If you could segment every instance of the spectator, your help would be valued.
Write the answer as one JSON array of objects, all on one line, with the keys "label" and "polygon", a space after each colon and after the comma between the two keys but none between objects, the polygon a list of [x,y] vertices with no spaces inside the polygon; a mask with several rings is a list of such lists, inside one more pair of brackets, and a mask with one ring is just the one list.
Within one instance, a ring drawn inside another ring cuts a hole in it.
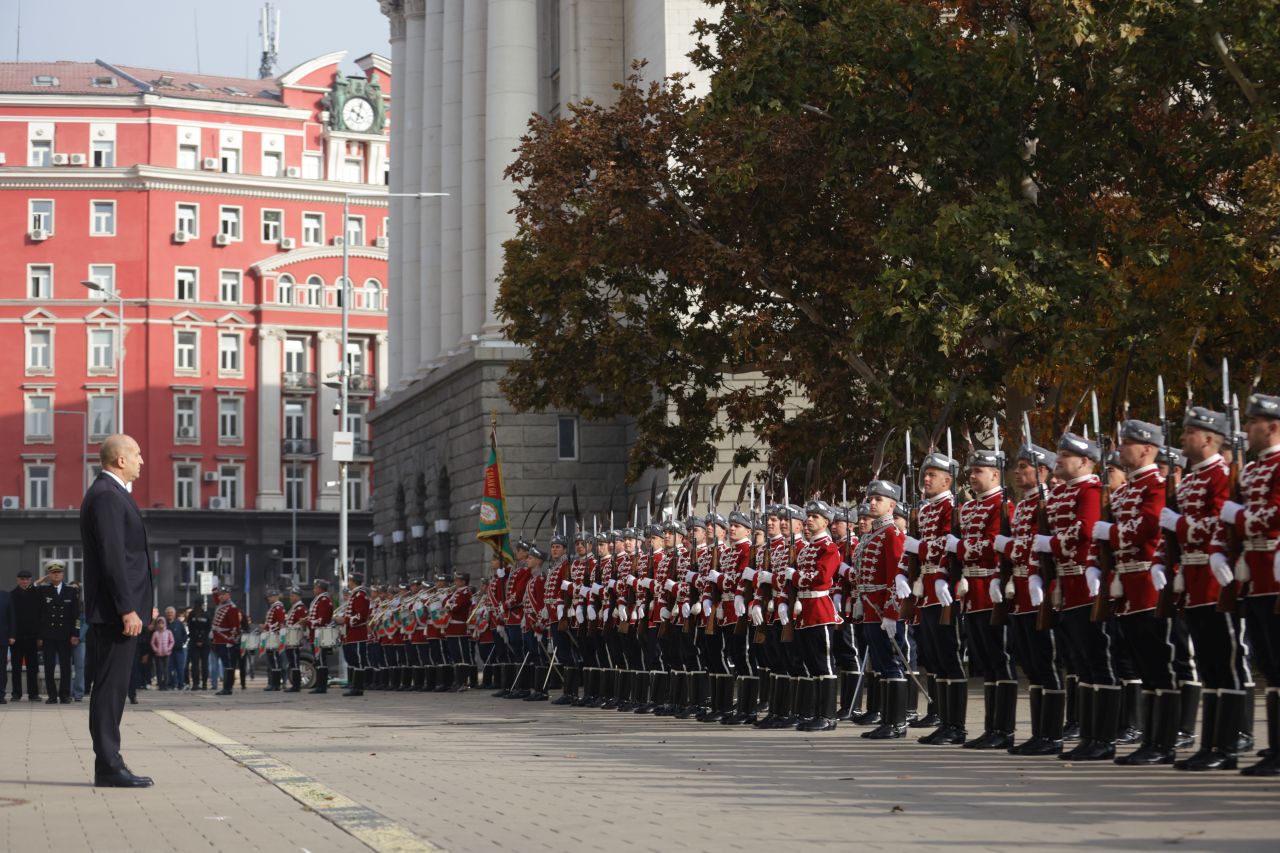
[{"label": "spectator", "polygon": [[[71,675],[72,650],[80,643],[80,604],[78,591],[64,582],[65,566],[60,560],[47,563],[47,582],[38,586],[40,608],[38,646],[44,651],[47,704],[70,704],[72,700]],[[55,667],[59,677],[55,683]]]},{"label": "spectator", "polygon": [[32,572],[23,568],[17,574],[17,587],[11,592],[15,613],[14,644],[12,648],[13,675],[14,679],[12,698],[16,701],[22,699],[22,666],[26,666],[26,683],[29,701],[39,701],[39,665],[37,648],[39,624],[40,596],[32,582]]},{"label": "spectator", "polygon": [[88,623],[84,616],[84,602],[79,582],[72,582],[67,585],[74,589],[79,600],[79,642],[72,648],[72,697],[74,701],[80,702],[86,694],[87,683],[91,683],[91,679],[87,679],[85,670],[86,660],[86,640],[88,632]]},{"label": "spectator", "polygon": [[169,659],[175,647],[175,639],[173,633],[169,628],[165,617],[158,617],[155,621],[155,627],[150,640],[150,644],[153,656],[158,689],[162,691],[168,689],[169,683]]},{"label": "spectator", "polygon": [[[8,663],[11,649],[15,643],[16,616],[12,594],[7,590],[0,590],[0,704],[7,704],[5,693],[7,687],[8,669]],[[15,682],[18,677],[15,655]]]},{"label": "spectator", "polygon": [[191,610],[187,620],[188,645],[191,668],[190,684],[192,689],[204,690],[208,688],[209,676],[210,637],[211,623],[201,604],[196,604]]},{"label": "spectator", "polygon": [[154,629],[154,622],[151,623],[144,623],[138,638],[133,676],[130,682],[129,697],[130,704],[137,704],[137,689],[148,689],[151,655],[150,639]]},{"label": "spectator", "polygon": [[169,662],[168,680],[170,689],[185,689],[187,685],[185,675],[186,670],[187,646],[188,637],[184,614],[177,613],[175,608],[170,607],[166,609],[166,619],[169,628],[173,635],[174,643],[172,655]]}]

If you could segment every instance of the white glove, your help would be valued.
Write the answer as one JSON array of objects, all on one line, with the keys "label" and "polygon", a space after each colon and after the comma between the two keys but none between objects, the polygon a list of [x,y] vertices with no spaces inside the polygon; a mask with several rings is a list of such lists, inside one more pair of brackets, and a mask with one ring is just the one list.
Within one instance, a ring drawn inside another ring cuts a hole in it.
[{"label": "white glove", "polygon": [[753,604],[750,610],[750,619],[753,626],[760,627],[764,621],[764,616],[761,607],[757,604]]},{"label": "white glove", "polygon": [[639,602],[636,608],[635,613],[637,620],[642,620],[647,616],[648,610],[648,602]]},{"label": "white glove", "polygon": [[702,599],[702,606],[703,616],[709,618],[712,613],[712,605],[709,599]]},{"label": "white glove", "polygon": [[1033,606],[1038,607],[1044,602],[1044,592],[1043,581],[1041,577],[1037,575],[1031,575],[1028,580],[1029,595],[1030,601]]},{"label": "white glove", "polygon": [[664,591],[669,592],[675,587],[675,582],[672,580],[666,580],[663,584]]},{"label": "white glove", "polygon": [[924,596],[923,578],[917,578],[911,587],[911,594],[919,599]]},{"label": "white glove", "polygon": [[707,580],[711,583],[717,583],[722,576],[720,572],[714,570],[710,570],[707,576]]},{"label": "white glove", "polygon": [[560,589],[562,592],[570,590],[572,587],[571,581],[565,580],[561,582]]},{"label": "white glove", "polygon": [[832,595],[834,610],[835,608],[836,613],[840,613],[842,608],[843,598],[841,594],[837,592]]},{"label": "white glove", "polygon": [[905,539],[904,552],[918,556],[921,542],[919,540],[908,535]]},{"label": "white glove", "polygon": [[796,569],[793,567],[788,567],[784,569],[783,573],[787,581],[791,581],[794,577],[796,573]]},{"label": "white glove", "polygon": [[758,584],[763,584],[772,585],[774,577],[772,572],[768,571],[760,571],[757,576],[758,580],[757,579]]},{"label": "white glove", "polygon": [[997,577],[992,579],[990,586],[990,597],[993,603],[1000,603],[1004,601],[999,578]]},{"label": "white glove", "polygon": [[881,618],[881,624],[882,630],[892,638],[896,635],[897,620],[887,617]]},{"label": "white glove", "polygon": [[1276,557],[1273,562],[1273,576],[1276,582],[1280,584],[1280,551],[1278,551]]},{"label": "white glove", "polygon": [[691,610],[688,602],[681,603],[681,618],[686,620],[689,618]]},{"label": "white glove", "polygon": [[944,606],[948,606],[952,604],[954,600],[946,580],[942,579],[935,580],[934,589],[935,595],[939,601]]},{"label": "white glove", "polygon": [[584,598],[591,593],[590,587],[583,585],[578,585],[577,592],[578,596]]},{"label": "white glove", "polygon": [[506,573],[506,569],[500,566],[496,571],[497,578],[501,579],[505,577]]},{"label": "white glove", "polygon": [[861,598],[859,597],[853,600],[850,612],[850,618],[855,621],[860,621],[863,617],[863,606]]},{"label": "white glove", "polygon": [[1112,579],[1109,588],[1109,593],[1112,598],[1120,599],[1124,594],[1124,586],[1119,573],[1112,574]]},{"label": "white glove", "polygon": [[616,613],[617,617],[620,622],[624,622],[628,621],[628,613],[625,605],[618,605]]},{"label": "white glove", "polygon": [[1160,520],[1160,525],[1163,529],[1176,533],[1179,520],[1182,518],[1181,514],[1167,507],[1161,509]]},{"label": "white glove", "polygon": [[798,619],[803,611],[803,600],[798,598],[797,599],[794,606],[793,616]]},{"label": "white glove", "polygon": [[962,576],[956,585],[954,594],[956,598],[960,598],[963,599],[967,594],[969,590],[969,584],[966,576]]},{"label": "white glove", "polygon": [[1094,540],[1109,541],[1111,536],[1112,524],[1104,521],[1096,521],[1091,535]]},{"label": "white glove", "polygon": [[590,593],[595,594],[599,593],[601,590],[601,585],[597,583],[591,585],[590,589]]},{"label": "white glove", "polygon": [[649,578],[643,578],[638,581],[638,586],[642,588],[649,589],[652,585],[652,580]]},{"label": "white glove", "polygon": [[579,623],[586,622],[585,612],[584,608],[579,604],[575,609],[575,616]]},{"label": "white glove", "polygon": [[614,589],[617,583],[616,579],[611,578],[607,584],[607,589]]},{"label": "white glove", "polygon": [[1009,537],[997,534],[994,538],[994,547],[997,552],[1001,554],[1005,553],[1008,546],[1013,540]]},{"label": "white glove", "polygon": [[686,583],[692,583],[695,579],[697,577],[697,573],[693,571],[686,571],[684,579]]},{"label": "white glove", "polygon": [[1246,508],[1242,505],[1232,501],[1225,501],[1221,510],[1219,517],[1222,521],[1230,525],[1234,525],[1236,521],[1238,514]]},{"label": "white glove", "polygon": [[751,568],[747,568],[743,570],[741,577],[746,581],[750,582],[754,580],[757,574],[756,570]]},{"label": "white glove", "polygon": [[594,605],[588,605],[586,609],[587,621],[593,622],[597,620],[598,614]]},{"label": "white glove", "polygon": [[1209,558],[1209,563],[1212,573],[1219,584],[1224,586],[1231,583],[1235,578],[1227,557],[1221,553],[1212,553]]},{"label": "white glove", "polygon": [[1016,597],[1016,586],[1014,581],[1011,579],[1004,585],[1004,596],[1011,599]]},{"label": "white glove", "polygon": [[736,616],[740,618],[746,614],[746,605],[744,597],[741,595],[735,595],[734,600],[734,611]]},{"label": "white glove", "polygon": [[1085,576],[1088,590],[1090,597],[1096,597],[1100,590],[1100,585],[1102,574],[1099,568],[1092,566],[1086,569]]},{"label": "white glove", "polygon": [[786,602],[780,602],[777,607],[776,612],[777,620],[784,625],[788,624],[790,620],[789,610]]},{"label": "white glove", "polygon": [[911,588],[905,576],[901,574],[895,576],[894,584],[895,594],[898,599],[905,599],[911,596]]},{"label": "white glove", "polygon": [[842,562],[839,567],[837,571],[837,575],[842,577],[852,570],[852,566],[846,563]]},{"label": "white glove", "polygon": [[1174,576],[1173,585],[1174,592],[1178,594],[1185,592],[1185,580],[1184,573],[1179,573]]},{"label": "white glove", "polygon": [[949,553],[955,554],[956,553],[961,540],[957,537],[949,533],[946,538],[945,550]]},{"label": "white glove", "polygon": [[660,611],[660,619],[665,622],[670,620],[671,616],[671,612],[669,608],[664,606]]},{"label": "white glove", "polygon": [[1168,582],[1165,566],[1156,562],[1150,569],[1150,574],[1153,585],[1157,592],[1162,591]]},{"label": "white glove", "polygon": [[1033,541],[1033,550],[1038,553],[1053,554],[1052,543],[1052,536],[1039,534],[1036,534]]},{"label": "white glove", "polygon": [[556,608],[556,616],[557,620],[563,619],[565,615],[565,608],[563,604],[558,604]]}]

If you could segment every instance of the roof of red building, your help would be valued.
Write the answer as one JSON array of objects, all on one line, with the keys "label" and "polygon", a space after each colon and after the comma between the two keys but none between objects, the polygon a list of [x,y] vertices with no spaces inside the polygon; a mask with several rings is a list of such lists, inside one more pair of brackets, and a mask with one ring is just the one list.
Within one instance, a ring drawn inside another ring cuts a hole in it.
[{"label": "roof of red building", "polygon": [[55,62],[18,62],[0,63],[0,94],[49,94],[112,95],[148,93],[168,97],[274,106],[283,106],[279,81],[209,75],[114,65],[100,60],[96,62],[59,61]]}]

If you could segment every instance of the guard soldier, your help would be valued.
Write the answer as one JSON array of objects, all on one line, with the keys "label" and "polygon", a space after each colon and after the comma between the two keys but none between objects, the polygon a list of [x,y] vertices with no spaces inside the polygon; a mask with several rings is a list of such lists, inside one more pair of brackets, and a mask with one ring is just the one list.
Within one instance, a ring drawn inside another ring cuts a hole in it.
[{"label": "guard soldier", "polygon": [[[554,703],[560,705],[571,704],[576,698],[578,683],[578,664],[569,632],[573,584],[571,578],[571,567],[568,555],[568,540],[563,534],[555,534],[551,541],[551,565],[545,576],[543,595],[544,605],[546,609],[545,620],[553,645],[555,656],[554,673],[564,673],[561,680],[562,694]],[[539,698],[548,698],[545,691],[539,691]]]},{"label": "guard soldier", "polygon": [[872,518],[871,530],[860,539],[853,566],[859,599],[854,616],[862,619],[871,663],[876,673],[881,723],[861,736],[868,739],[896,739],[906,735],[907,688],[902,643],[905,638],[905,624],[899,621],[894,590],[905,545],[905,536],[894,520],[893,512],[902,496],[900,486],[885,480],[874,480],[868,485],[867,496]]},{"label": "guard soldier", "polygon": [[232,695],[236,673],[239,665],[239,644],[241,632],[241,610],[231,601],[231,587],[216,587],[213,593],[214,599],[217,603],[212,620],[212,641],[215,654],[223,667],[223,688],[214,695]]},{"label": "guard soldier", "polygon": [[682,646],[683,632],[676,627],[684,624],[677,601],[680,588],[690,567],[690,554],[685,545],[685,528],[679,521],[671,521],[663,524],[663,530],[666,558],[655,570],[655,587],[658,600],[656,626],[666,672],[662,676],[664,683],[660,688],[661,698],[655,698],[655,716],[673,716],[687,706],[687,664]]},{"label": "guard soldier", "polygon": [[[37,587],[39,595],[39,630],[37,643],[43,649],[47,698],[46,704],[71,704],[71,665],[72,647],[79,644],[80,626],[80,609],[77,591],[64,583],[65,566],[62,561],[54,560],[45,565],[48,582]],[[60,667],[61,681],[55,687],[54,664]]]},{"label": "guard soldier", "polygon": [[841,560],[831,598],[835,611],[842,621],[833,629],[833,655],[837,668],[837,689],[839,704],[836,716],[837,721],[850,721],[853,714],[853,700],[859,681],[863,676],[858,650],[859,646],[855,624],[848,615],[855,597],[852,593],[851,560],[858,543],[858,536],[853,531],[858,510],[854,507],[837,507],[831,526],[831,536],[840,552]]},{"label": "guard soldier", "polygon": [[661,620],[661,607],[656,601],[669,568],[669,558],[665,545],[665,534],[660,524],[650,524],[643,531],[648,553],[639,555],[637,578],[637,614],[635,628],[641,649],[641,668],[639,673],[635,713],[652,713],[663,700],[658,694],[666,685],[666,666],[658,634],[658,627]]},{"label": "guard soldier", "polygon": [[575,538],[575,558],[571,561],[569,581],[573,590],[573,622],[576,627],[579,640],[583,667],[580,671],[581,685],[581,695],[573,699],[571,704],[578,707],[585,707],[593,701],[599,693],[602,649],[595,629],[596,609],[593,603],[592,585],[596,567],[596,561],[593,551],[596,537],[580,531]]},{"label": "guard soldier", "polygon": [[515,547],[516,560],[515,567],[508,576],[505,569],[500,570],[498,576],[504,582],[503,627],[507,645],[512,661],[504,665],[503,688],[495,692],[495,696],[506,698],[526,687],[517,688],[515,681],[517,677],[532,683],[532,670],[529,676],[524,675],[524,669],[531,665],[525,653],[523,638],[524,603],[530,576],[528,565],[531,544],[521,539]]},{"label": "guard soldier", "polygon": [[702,643],[705,634],[699,629],[702,616],[701,591],[705,583],[705,572],[709,570],[710,562],[705,518],[691,514],[684,522],[686,542],[681,559],[683,573],[675,591],[675,599],[681,623],[678,640],[684,665],[685,675],[679,678],[680,683],[678,706],[672,716],[678,719],[695,718],[706,711],[708,705],[709,679]]},{"label": "guard soldier", "polygon": [[537,701],[547,696],[542,692],[547,676],[547,668],[544,664],[545,658],[541,640],[545,627],[545,573],[543,567],[548,555],[537,544],[529,543],[526,565],[528,573],[527,582],[523,587],[523,596],[520,608],[521,616],[521,645],[524,655],[524,662],[517,682],[508,698],[513,699]]},{"label": "guard soldier", "polygon": [[[759,677],[749,650],[749,639],[746,631],[738,628],[740,620],[747,618],[748,605],[744,594],[745,584],[753,582],[743,577],[745,572],[755,574],[752,567],[751,516],[736,509],[730,512],[726,554],[721,563],[723,576],[718,583],[722,591],[718,620],[722,643],[733,667],[733,679],[721,682],[724,694],[720,701],[723,708],[721,724],[732,725],[756,722],[755,708],[759,698]],[[733,705],[736,684],[737,698],[736,711]]]},{"label": "guard soldier", "polygon": [[11,594],[15,616],[15,635],[12,649],[13,685],[12,700],[20,701],[23,693],[22,666],[26,666],[26,683],[29,702],[39,701],[39,673],[38,644],[40,601],[41,592],[33,586],[32,574],[29,570],[21,569],[16,573],[17,583]]},{"label": "guard soldier", "polygon": [[370,591],[364,584],[364,575],[360,572],[349,572],[348,577],[349,594],[345,604],[343,623],[345,627],[343,652],[349,673],[349,685],[342,695],[354,697],[363,695],[368,664],[367,648],[369,619],[371,611]]},{"label": "guard soldier", "polygon": [[424,581],[420,578],[412,578],[409,582],[409,594],[404,606],[404,616],[407,633],[406,640],[406,647],[411,675],[409,689],[420,692],[425,691],[425,677],[429,659],[427,640],[427,617],[426,598],[424,594]]},{"label": "guard soldier", "polygon": [[798,730],[813,732],[829,731],[836,729],[837,693],[837,679],[832,651],[832,635],[840,620],[829,594],[840,563],[839,549],[832,540],[828,528],[835,511],[825,501],[813,500],[805,506],[807,542],[797,558],[794,574],[788,569],[789,577],[797,587],[795,615],[797,622],[796,638],[811,679],[815,681],[816,706],[801,711],[806,719],[797,726]]},{"label": "guard soldier", "polygon": [[1255,460],[1244,468],[1239,483],[1241,502],[1226,501],[1219,515],[1243,547],[1243,562],[1237,564],[1237,582],[1249,584],[1245,603],[1249,643],[1267,680],[1266,701],[1268,745],[1259,762],[1240,771],[1244,776],[1280,776],[1280,618],[1276,613],[1277,597],[1280,592],[1280,405],[1280,397],[1254,393],[1248,398],[1245,426],[1249,448],[1256,454]]},{"label": "guard soldier", "polygon": [[794,728],[800,721],[796,713],[796,696],[800,682],[806,677],[806,669],[795,642],[782,642],[782,632],[791,618],[787,602],[786,570],[792,562],[791,543],[800,532],[796,530],[798,507],[779,504],[766,509],[766,540],[756,577],[756,590],[750,614],[752,623],[764,631],[764,653],[771,674],[768,713],[754,724],[763,729]]},{"label": "guard soldier", "polygon": [[469,585],[470,575],[461,571],[453,573],[454,587],[447,600],[448,620],[445,630],[445,640],[448,657],[454,669],[453,688],[455,693],[467,691],[472,670],[469,644],[467,640],[467,630],[472,608],[472,591]]},{"label": "guard soldier", "polygon": [[317,643],[317,629],[329,626],[332,622],[334,609],[332,600],[328,594],[329,584],[327,580],[318,578],[313,581],[313,598],[308,609],[307,621],[310,631],[310,639],[313,647],[316,665],[316,684],[309,692],[313,694],[327,694],[329,670],[327,660],[329,650]]},{"label": "guard soldier", "polygon": [[728,542],[728,520],[718,513],[710,513],[705,518],[710,542],[706,556],[709,561],[702,588],[702,617],[706,626],[703,632],[703,656],[708,668],[710,703],[706,712],[698,716],[700,722],[717,722],[732,711],[733,677],[729,655],[725,643],[725,634],[718,625],[726,618],[734,621],[733,592],[725,592],[723,585],[725,571],[736,572],[735,559]]},{"label": "guard soldier", "polygon": [[298,693],[301,689],[301,637],[306,635],[307,607],[302,598],[302,590],[297,586],[292,586],[289,590],[290,605],[286,619],[286,629],[292,629],[291,633],[299,637],[295,640],[288,640],[286,644],[286,654],[289,676],[289,685],[283,692]]},{"label": "guard soldier", "polygon": [[448,580],[443,573],[437,572],[434,578],[434,586],[426,598],[425,607],[427,620],[426,635],[426,644],[429,665],[424,689],[433,692],[444,692],[452,682],[451,669],[445,647],[445,630],[448,620],[447,601],[450,595]]},{"label": "guard soldier", "polygon": [[381,640],[387,659],[387,667],[389,675],[388,689],[398,691],[406,689],[407,676],[405,647],[406,641],[403,631],[403,605],[409,586],[401,581],[389,595],[383,634]]},{"label": "guard soldier", "polygon": [[[287,618],[286,610],[280,599],[280,591],[276,589],[267,589],[266,596],[269,606],[260,630],[277,637],[284,634]],[[264,692],[283,690],[284,653],[280,649],[280,642],[270,639],[267,654],[269,670],[268,684]]]}]

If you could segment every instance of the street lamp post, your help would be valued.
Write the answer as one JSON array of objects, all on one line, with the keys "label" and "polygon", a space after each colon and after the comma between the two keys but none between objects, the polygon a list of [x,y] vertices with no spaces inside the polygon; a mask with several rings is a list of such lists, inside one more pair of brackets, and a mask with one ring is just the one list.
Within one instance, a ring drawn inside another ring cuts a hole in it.
[{"label": "street lamp post", "polygon": [[108,287],[93,279],[87,279],[80,283],[89,290],[101,293],[108,299],[115,299],[118,305],[117,328],[117,337],[115,349],[116,372],[118,385],[117,390],[117,414],[116,433],[124,433],[123,417],[124,411],[124,319],[123,314],[125,301],[122,295],[117,291]]}]

